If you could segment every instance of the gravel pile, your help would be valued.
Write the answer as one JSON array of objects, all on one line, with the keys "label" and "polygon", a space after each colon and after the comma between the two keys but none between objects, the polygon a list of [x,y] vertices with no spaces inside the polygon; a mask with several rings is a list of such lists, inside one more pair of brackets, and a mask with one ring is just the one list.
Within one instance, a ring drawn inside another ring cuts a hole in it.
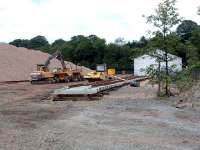
[{"label": "gravel pile", "polygon": [[[41,52],[42,51],[36,50],[32,50],[24,48],[18,48],[14,46],[3,43],[0,43],[0,82],[7,81],[12,81],[29,80],[30,78],[30,73],[36,69],[36,64],[43,64],[49,56],[49,54]],[[61,66],[60,62],[56,59],[53,59],[49,67],[51,69],[55,67],[61,67]],[[82,68],[83,73],[87,73],[87,72],[91,71],[91,70],[85,67],[81,67],[79,66],[77,67],[78,69]],[[74,64],[70,62],[66,62],[67,66],[71,65],[74,70],[76,67]]]}]

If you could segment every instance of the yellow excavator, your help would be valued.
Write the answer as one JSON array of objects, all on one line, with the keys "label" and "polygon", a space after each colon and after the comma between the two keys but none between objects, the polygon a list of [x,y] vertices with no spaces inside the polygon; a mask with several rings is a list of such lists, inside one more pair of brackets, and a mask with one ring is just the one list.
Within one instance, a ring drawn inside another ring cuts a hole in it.
[{"label": "yellow excavator", "polygon": [[[44,64],[37,64],[37,70],[32,72],[30,76],[31,76],[31,82],[32,84],[39,83],[55,83],[64,82],[79,81],[83,80],[83,76],[81,72],[83,71],[77,69],[73,70],[70,64],[69,67],[66,67],[66,65],[64,61],[63,57],[60,51],[58,50],[50,56],[48,58],[45,62]],[[62,68],[54,68],[53,70],[49,70],[49,65],[51,60],[55,58],[57,59],[61,62]]]}]

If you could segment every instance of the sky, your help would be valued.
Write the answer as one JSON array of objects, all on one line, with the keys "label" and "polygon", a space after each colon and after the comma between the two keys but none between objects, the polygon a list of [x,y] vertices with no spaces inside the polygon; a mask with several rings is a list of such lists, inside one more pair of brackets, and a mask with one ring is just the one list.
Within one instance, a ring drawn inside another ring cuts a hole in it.
[{"label": "sky", "polygon": [[[149,15],[153,14],[158,5],[162,0],[0,0],[0,42],[9,42],[15,39],[30,39],[38,35],[42,35],[46,37],[50,43],[57,39],[69,40],[72,36],[79,35],[83,35],[87,36],[93,34],[105,39],[109,42],[113,42],[117,37],[123,37],[126,41],[139,40],[141,36],[149,36],[147,31],[153,29],[151,25],[147,24],[145,19],[141,15]],[[200,4],[200,0],[177,0],[177,7],[181,17],[192,20],[200,24],[200,16],[197,15],[197,9]]]}]

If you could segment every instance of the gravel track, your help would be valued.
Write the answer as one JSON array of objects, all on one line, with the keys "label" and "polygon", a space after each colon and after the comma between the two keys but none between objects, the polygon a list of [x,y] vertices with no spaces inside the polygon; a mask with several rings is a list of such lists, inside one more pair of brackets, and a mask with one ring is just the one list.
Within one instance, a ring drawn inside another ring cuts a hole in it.
[{"label": "gravel track", "polygon": [[146,87],[134,88],[127,86],[123,87],[104,96],[103,99],[96,101],[62,101],[54,102],[47,98],[53,89],[64,86],[63,84],[55,85],[36,85],[32,86],[27,83],[20,84],[0,85],[0,150],[61,150],[137,150],[200,150],[200,112],[190,109],[178,109],[172,106],[170,101],[156,99],[156,89],[151,87]]}]

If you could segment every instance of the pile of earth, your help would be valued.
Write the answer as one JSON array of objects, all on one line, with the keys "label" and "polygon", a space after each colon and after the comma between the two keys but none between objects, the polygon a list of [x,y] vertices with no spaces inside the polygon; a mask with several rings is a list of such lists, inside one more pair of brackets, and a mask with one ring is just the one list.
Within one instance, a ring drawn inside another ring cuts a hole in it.
[{"label": "pile of earth", "polygon": [[[7,44],[4,43],[0,43],[0,82],[8,81],[12,81],[29,80],[30,78],[30,73],[35,70],[36,70],[36,65],[39,64],[44,64],[44,63],[50,55],[46,53],[42,52],[38,50],[33,50],[24,48],[20,48]],[[82,70],[84,74],[91,71],[91,70],[85,67],[81,66],[77,66],[71,62],[70,62],[65,61],[67,62],[65,62],[68,67],[70,66],[74,69],[82,69]],[[56,67],[62,67],[60,61],[56,60],[58,59],[53,59],[50,64],[49,68],[52,69]]]}]

